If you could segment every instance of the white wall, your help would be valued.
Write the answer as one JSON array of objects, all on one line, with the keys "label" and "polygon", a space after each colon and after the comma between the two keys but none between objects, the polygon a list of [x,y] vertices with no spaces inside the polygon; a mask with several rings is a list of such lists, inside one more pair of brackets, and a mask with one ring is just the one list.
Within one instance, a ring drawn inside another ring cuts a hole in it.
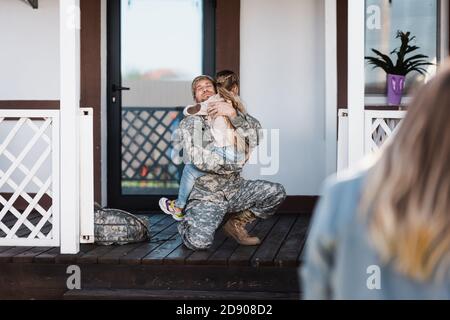
[{"label": "white wall", "polygon": [[[59,0],[40,0],[38,10],[34,9],[24,1],[14,0],[0,0],[0,100],[59,100]],[[7,148],[16,158],[34,134],[28,126],[24,125]],[[22,162],[29,170],[35,162],[47,145],[39,140]],[[44,182],[51,172],[51,157],[49,157],[35,175]],[[5,121],[0,124],[0,139],[5,139],[16,121]],[[24,179],[24,175],[20,170],[16,169],[11,177],[18,185]],[[0,158],[0,169],[5,172],[12,163],[3,155]],[[36,192],[40,189],[32,182],[25,187],[25,192]],[[13,190],[7,183],[0,187],[0,192],[13,192]],[[43,122],[35,121],[36,125],[40,127]],[[51,132],[49,128],[47,134],[51,139]]]},{"label": "white wall", "polygon": [[244,172],[245,177],[254,179],[259,178],[282,183],[289,195],[319,195],[321,183],[326,176],[325,151],[325,48],[324,35],[325,15],[324,0],[241,0],[241,81],[242,97],[250,113],[258,119],[264,128],[280,130],[279,172],[271,176],[261,175],[261,165],[249,165]]},{"label": "white wall", "polygon": [[24,1],[14,0],[0,0],[0,100],[59,100],[59,0],[39,0],[39,7],[36,11]]}]

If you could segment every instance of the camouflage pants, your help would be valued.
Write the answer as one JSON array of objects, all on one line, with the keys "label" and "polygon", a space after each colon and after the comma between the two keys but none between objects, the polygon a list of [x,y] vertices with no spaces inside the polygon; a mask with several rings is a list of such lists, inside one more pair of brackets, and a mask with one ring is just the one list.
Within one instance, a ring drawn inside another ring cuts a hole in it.
[{"label": "camouflage pants", "polygon": [[286,192],[281,184],[260,180],[253,181],[242,179],[237,188],[237,190],[229,200],[224,196],[222,200],[218,201],[213,201],[193,199],[188,202],[185,211],[185,218],[178,226],[178,230],[182,238],[185,245],[192,250],[200,250],[209,248],[212,244],[216,230],[220,225],[224,217],[227,212],[239,212],[247,209],[253,212],[256,217],[265,219],[274,214],[279,206],[284,200],[286,196]]}]

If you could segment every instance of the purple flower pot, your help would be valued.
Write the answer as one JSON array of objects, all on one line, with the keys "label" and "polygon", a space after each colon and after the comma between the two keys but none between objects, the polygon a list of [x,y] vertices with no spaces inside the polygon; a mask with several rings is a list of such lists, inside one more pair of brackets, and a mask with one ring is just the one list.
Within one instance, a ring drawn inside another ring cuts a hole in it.
[{"label": "purple flower pot", "polygon": [[388,73],[387,78],[388,104],[390,105],[399,106],[401,102],[402,98],[403,91],[405,84],[405,76],[390,74],[389,75]]}]

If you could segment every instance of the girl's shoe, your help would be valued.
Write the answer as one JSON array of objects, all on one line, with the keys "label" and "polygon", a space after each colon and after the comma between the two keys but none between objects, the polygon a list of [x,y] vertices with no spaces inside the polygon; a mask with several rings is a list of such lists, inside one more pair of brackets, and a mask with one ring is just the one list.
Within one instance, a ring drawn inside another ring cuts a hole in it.
[{"label": "girl's shoe", "polygon": [[170,200],[164,197],[162,197],[159,201],[159,205],[162,211],[167,214],[171,215],[176,221],[180,221],[184,219],[184,215],[181,209],[176,207],[175,204],[175,200]]}]

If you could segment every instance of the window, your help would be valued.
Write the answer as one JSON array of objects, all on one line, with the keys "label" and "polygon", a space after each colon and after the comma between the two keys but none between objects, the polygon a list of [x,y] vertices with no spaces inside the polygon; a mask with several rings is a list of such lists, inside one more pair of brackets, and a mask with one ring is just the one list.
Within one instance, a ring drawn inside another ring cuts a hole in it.
[{"label": "window", "polygon": [[132,88],[132,90],[123,92],[122,101],[123,107],[170,107],[186,105],[192,103],[192,98],[190,86],[192,79],[203,73],[203,0],[121,0],[121,16],[122,62],[121,69],[123,86]]},{"label": "window", "polygon": [[[396,38],[397,31],[400,30],[405,32],[409,31],[416,38],[413,44],[421,48],[416,52],[429,56],[429,61],[435,63],[439,63],[441,59],[441,15],[442,5],[440,0],[366,0],[366,42],[365,51],[366,55],[373,56],[372,47],[384,53],[389,53],[399,46],[400,40]],[[366,84],[365,88],[367,97],[379,97],[383,98],[386,94],[386,73],[381,69],[372,69],[372,66],[366,64]],[[436,66],[427,67],[428,74],[424,76],[414,72],[408,75],[406,81],[405,94],[408,94],[414,86],[424,83],[436,73]],[[391,56],[395,64],[395,57]],[[385,100],[377,100],[378,103]]]}]

